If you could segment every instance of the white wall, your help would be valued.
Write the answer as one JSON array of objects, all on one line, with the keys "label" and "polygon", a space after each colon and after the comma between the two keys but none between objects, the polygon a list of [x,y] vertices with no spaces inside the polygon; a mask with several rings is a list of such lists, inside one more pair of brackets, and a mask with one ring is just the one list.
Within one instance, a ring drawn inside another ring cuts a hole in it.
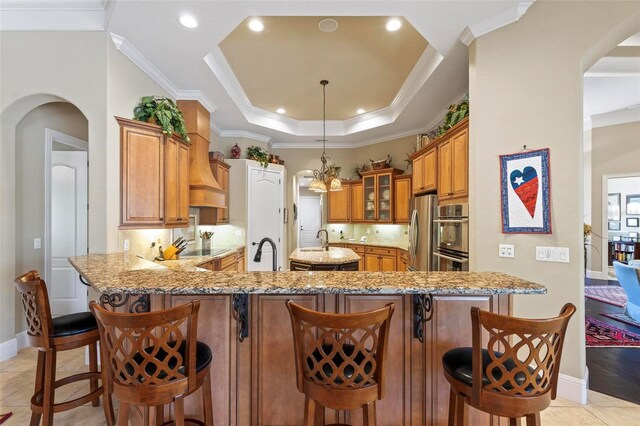
[{"label": "white wall", "polygon": [[[584,305],[583,289],[582,190],[583,121],[582,112],[583,74],[593,63],[621,41],[638,31],[639,8],[632,2],[559,2],[537,1],[519,21],[476,39],[470,47],[470,102],[473,107],[470,122],[470,249],[474,253],[470,269],[478,271],[501,271],[545,285],[549,292],[545,295],[514,296],[513,315],[525,317],[556,316],[564,303],[571,302],[579,308],[569,326],[565,344],[561,372],[579,379],[585,378]],[[525,144],[530,148],[550,148],[551,162],[551,201],[553,233],[549,235],[505,235],[501,233],[499,174],[498,155],[520,151]],[[540,263],[535,260],[535,246],[562,246],[570,249],[570,263]],[[498,243],[515,244],[515,259],[498,258]]]}]

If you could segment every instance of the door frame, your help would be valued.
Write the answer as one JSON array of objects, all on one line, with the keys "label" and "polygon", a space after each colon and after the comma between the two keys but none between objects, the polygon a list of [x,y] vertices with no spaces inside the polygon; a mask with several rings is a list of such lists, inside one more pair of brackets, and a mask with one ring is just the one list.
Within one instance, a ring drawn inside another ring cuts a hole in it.
[{"label": "door frame", "polygon": [[[45,183],[45,204],[44,249],[44,266],[45,264],[44,278],[46,282],[50,282],[51,256],[51,168],[52,145],[53,147],[53,141],[88,152],[88,142],[83,140],[49,128],[45,128],[45,153],[44,157],[45,169],[44,173]],[[89,240],[89,231],[87,228],[87,245]],[[89,174],[87,169],[87,185],[89,180]],[[88,224],[88,214],[87,216],[87,226]]]},{"label": "door frame", "polygon": [[[608,183],[609,179],[636,177],[640,177],[640,171],[636,171],[638,172],[606,174],[602,176],[601,219],[601,245],[600,249],[602,269],[599,277],[596,277],[597,271],[588,271],[591,278],[599,278],[604,280],[608,280],[608,208]],[[622,200],[621,201],[621,211],[623,207]]]}]

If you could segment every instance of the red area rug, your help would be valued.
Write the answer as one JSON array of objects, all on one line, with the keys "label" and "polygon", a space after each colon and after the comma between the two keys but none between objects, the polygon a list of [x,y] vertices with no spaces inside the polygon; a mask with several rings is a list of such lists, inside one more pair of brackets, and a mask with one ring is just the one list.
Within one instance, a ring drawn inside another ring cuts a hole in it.
[{"label": "red area rug", "polygon": [[623,313],[603,313],[602,316],[616,320],[626,324],[640,328],[640,322],[639,322],[634,319]]},{"label": "red area rug", "polygon": [[626,331],[612,325],[592,318],[587,316],[585,320],[586,346],[589,347],[640,347],[640,335],[635,333]]},{"label": "red area rug", "polygon": [[625,307],[627,303],[627,296],[621,286],[607,285],[603,286],[585,286],[585,297],[619,307]]},{"label": "red area rug", "polygon": [[12,412],[11,412],[4,414],[0,414],[0,425],[2,424],[12,416]]}]

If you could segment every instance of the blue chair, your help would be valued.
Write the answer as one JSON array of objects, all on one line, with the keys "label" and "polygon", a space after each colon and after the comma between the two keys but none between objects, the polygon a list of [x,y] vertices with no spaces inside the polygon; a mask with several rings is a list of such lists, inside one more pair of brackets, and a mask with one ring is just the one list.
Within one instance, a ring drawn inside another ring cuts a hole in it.
[{"label": "blue chair", "polygon": [[618,262],[613,262],[615,273],[618,281],[626,293],[628,300],[625,313],[630,317],[640,322],[640,265],[636,266],[635,263],[631,266]]}]

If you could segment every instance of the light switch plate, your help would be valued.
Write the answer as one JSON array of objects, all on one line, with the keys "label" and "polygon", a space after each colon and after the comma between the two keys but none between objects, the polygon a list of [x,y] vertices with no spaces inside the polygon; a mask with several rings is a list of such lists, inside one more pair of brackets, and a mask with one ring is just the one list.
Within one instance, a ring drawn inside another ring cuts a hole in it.
[{"label": "light switch plate", "polygon": [[36,249],[40,249],[41,247],[41,238],[34,238],[33,244],[33,248]]},{"label": "light switch plate", "polygon": [[515,256],[515,250],[514,245],[508,244],[499,244],[499,257],[510,258],[514,258]]},{"label": "light switch plate", "polygon": [[536,246],[536,261],[550,262],[569,263],[569,247],[550,247]]},{"label": "light switch plate", "polygon": [[126,238],[123,242],[123,250],[126,252],[130,251],[129,250],[129,240],[127,239]]}]

